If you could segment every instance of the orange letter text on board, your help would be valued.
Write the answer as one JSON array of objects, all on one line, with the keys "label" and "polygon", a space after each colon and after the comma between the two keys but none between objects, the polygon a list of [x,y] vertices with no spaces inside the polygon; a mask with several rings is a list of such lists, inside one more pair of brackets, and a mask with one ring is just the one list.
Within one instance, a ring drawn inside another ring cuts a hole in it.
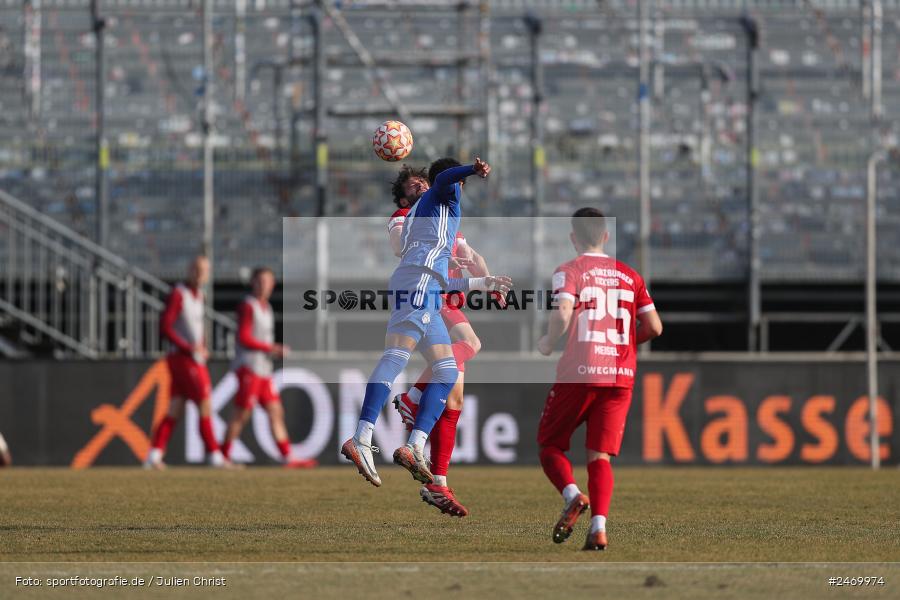
[{"label": "orange letter text on board", "polygon": [[692,373],[679,373],[674,376],[663,400],[663,378],[661,374],[654,373],[643,376],[643,445],[644,459],[648,461],[661,461],[663,457],[663,438],[668,439],[673,457],[677,462],[688,462],[694,460],[694,452],[680,416],[679,410],[692,384],[694,378]]}]

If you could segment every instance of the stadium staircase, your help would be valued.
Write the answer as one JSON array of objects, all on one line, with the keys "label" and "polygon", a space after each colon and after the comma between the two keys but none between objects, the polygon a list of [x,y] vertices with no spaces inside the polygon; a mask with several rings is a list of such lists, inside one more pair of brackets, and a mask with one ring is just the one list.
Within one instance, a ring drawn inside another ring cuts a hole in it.
[{"label": "stadium staircase", "polygon": [[[12,358],[28,356],[72,356],[92,359],[115,358],[150,358],[163,354],[166,344],[159,336],[159,320],[171,286],[32,208],[0,189],[0,342],[0,355]],[[233,354],[235,324],[232,319],[214,311],[207,310],[207,333],[211,355],[221,357]]]}]

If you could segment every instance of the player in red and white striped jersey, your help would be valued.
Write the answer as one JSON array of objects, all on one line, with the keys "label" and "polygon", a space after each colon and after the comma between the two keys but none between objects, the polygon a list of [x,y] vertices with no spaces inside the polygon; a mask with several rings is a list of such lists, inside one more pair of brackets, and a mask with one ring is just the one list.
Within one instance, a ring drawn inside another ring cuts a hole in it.
[{"label": "player in red and white striped jersey", "polygon": [[214,435],[212,423],[211,384],[206,362],[208,357],[204,330],[205,298],[202,289],[209,279],[209,260],[204,256],[197,256],[191,263],[186,281],[174,287],[160,321],[160,334],[170,342],[171,349],[166,359],[170,374],[170,405],[168,413],[157,426],[153,433],[150,451],[145,461],[145,467],[159,469],[164,468],[163,457],[174,427],[184,414],[184,402],[189,399],[197,404],[200,412],[200,432],[210,465],[218,467],[231,466],[222,454]]},{"label": "player in red and white striped jersey", "polygon": [[292,460],[291,447],[280,397],[272,379],[274,368],[272,357],[283,358],[290,352],[289,347],[275,343],[274,316],[269,300],[275,285],[274,271],[264,266],[254,269],[251,278],[252,293],[238,307],[238,333],[236,353],[232,368],[239,381],[239,388],[234,398],[234,408],[222,446],[223,455],[229,459],[233,441],[239,437],[243,428],[251,417],[254,405],[257,401],[266,412],[270,422],[271,430],[285,465],[292,467],[315,467],[315,460]]},{"label": "player in red and white striped jersey", "polygon": [[[573,214],[570,238],[579,256],[557,268],[552,280],[556,309],[550,315],[547,334],[538,343],[538,351],[550,356],[557,341],[568,332],[567,345],[557,367],[557,381],[549,393],[539,425],[538,436],[541,463],[546,475],[563,496],[564,508],[553,532],[553,542],[560,543],[568,538],[578,517],[590,507],[592,516],[591,527],[584,546],[584,550],[603,550],[607,546],[606,523],[613,486],[613,477],[610,458],[619,453],[632,394],[636,367],[637,345],[661,335],[662,324],[641,275],[603,252],[609,237],[602,212],[592,208],[582,208]],[[583,422],[587,425],[586,442],[589,498],[580,492],[573,477],[572,466],[565,454],[569,449],[572,434]]]}]

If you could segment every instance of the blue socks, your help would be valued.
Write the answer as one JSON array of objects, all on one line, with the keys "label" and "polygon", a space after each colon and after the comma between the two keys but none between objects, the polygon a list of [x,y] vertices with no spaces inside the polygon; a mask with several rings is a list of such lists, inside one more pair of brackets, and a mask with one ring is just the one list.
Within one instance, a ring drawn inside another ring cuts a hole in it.
[{"label": "blue socks", "polygon": [[455,384],[458,377],[458,371],[455,358],[450,357],[433,362],[432,367],[432,378],[425,390],[420,401],[416,420],[413,429],[429,434],[445,409],[447,397]]},{"label": "blue socks", "polygon": [[375,424],[379,415],[389,396],[393,383],[396,378],[405,367],[411,355],[407,349],[397,347],[385,350],[381,359],[369,379],[361,412],[360,419]]}]

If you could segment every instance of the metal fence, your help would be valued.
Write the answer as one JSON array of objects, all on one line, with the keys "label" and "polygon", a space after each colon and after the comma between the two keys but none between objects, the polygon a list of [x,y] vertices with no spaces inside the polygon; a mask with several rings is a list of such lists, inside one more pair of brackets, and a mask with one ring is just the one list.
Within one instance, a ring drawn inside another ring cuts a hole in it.
[{"label": "metal fence", "polygon": [[[5,253],[0,265],[0,315],[12,316],[23,330],[19,333],[30,345],[40,345],[43,340],[67,354],[75,354],[90,358],[139,357],[158,356],[165,350],[165,343],[159,336],[159,321],[170,286],[151,275],[130,265],[121,258],[79,236],[0,190],[0,231]],[[217,313],[207,312],[209,349],[212,355],[227,356],[233,354],[234,321]]]},{"label": "metal fence", "polygon": [[[99,3],[106,61],[104,78],[106,151],[98,152],[95,138],[96,30],[88,0],[0,0],[0,131],[0,186],[93,239],[97,226],[96,163],[103,165],[108,178],[110,250],[161,277],[178,275],[179,257],[200,247],[203,237],[203,154],[206,89],[211,90],[216,277],[235,280],[255,263],[278,264],[281,217],[315,215],[322,185],[328,215],[385,215],[393,166],[374,159],[369,150],[369,134],[383,117],[407,114],[418,143],[410,162],[425,165],[429,153],[484,153],[497,167],[490,190],[469,196],[469,215],[530,215],[538,181],[544,191],[542,213],[561,216],[580,204],[598,205],[619,218],[623,231],[622,258],[637,263],[640,244],[646,241],[649,274],[668,281],[743,281],[749,274],[748,147],[754,145],[758,204],[759,271],[762,281],[851,281],[862,279],[864,164],[872,145],[871,27],[858,2],[646,2],[644,37],[634,2],[419,2],[352,2],[224,1],[211,2],[211,73],[204,66],[203,2],[149,0]],[[881,278],[900,280],[898,175],[884,168],[880,202]],[[760,23],[755,143],[748,142],[747,35],[740,19],[745,10]],[[897,132],[900,81],[888,60],[882,61],[882,114],[877,130],[890,140]],[[880,54],[888,59],[898,53],[897,2],[884,2]],[[538,53],[544,85],[536,105],[527,15],[541,22]],[[638,82],[642,39],[647,63],[647,136],[639,135]],[[316,71],[313,14],[320,13],[324,69]],[[638,149],[647,146],[647,183],[640,187]],[[539,153],[531,146],[535,121],[543,128]],[[639,212],[641,188],[646,192],[650,216]]]}]

